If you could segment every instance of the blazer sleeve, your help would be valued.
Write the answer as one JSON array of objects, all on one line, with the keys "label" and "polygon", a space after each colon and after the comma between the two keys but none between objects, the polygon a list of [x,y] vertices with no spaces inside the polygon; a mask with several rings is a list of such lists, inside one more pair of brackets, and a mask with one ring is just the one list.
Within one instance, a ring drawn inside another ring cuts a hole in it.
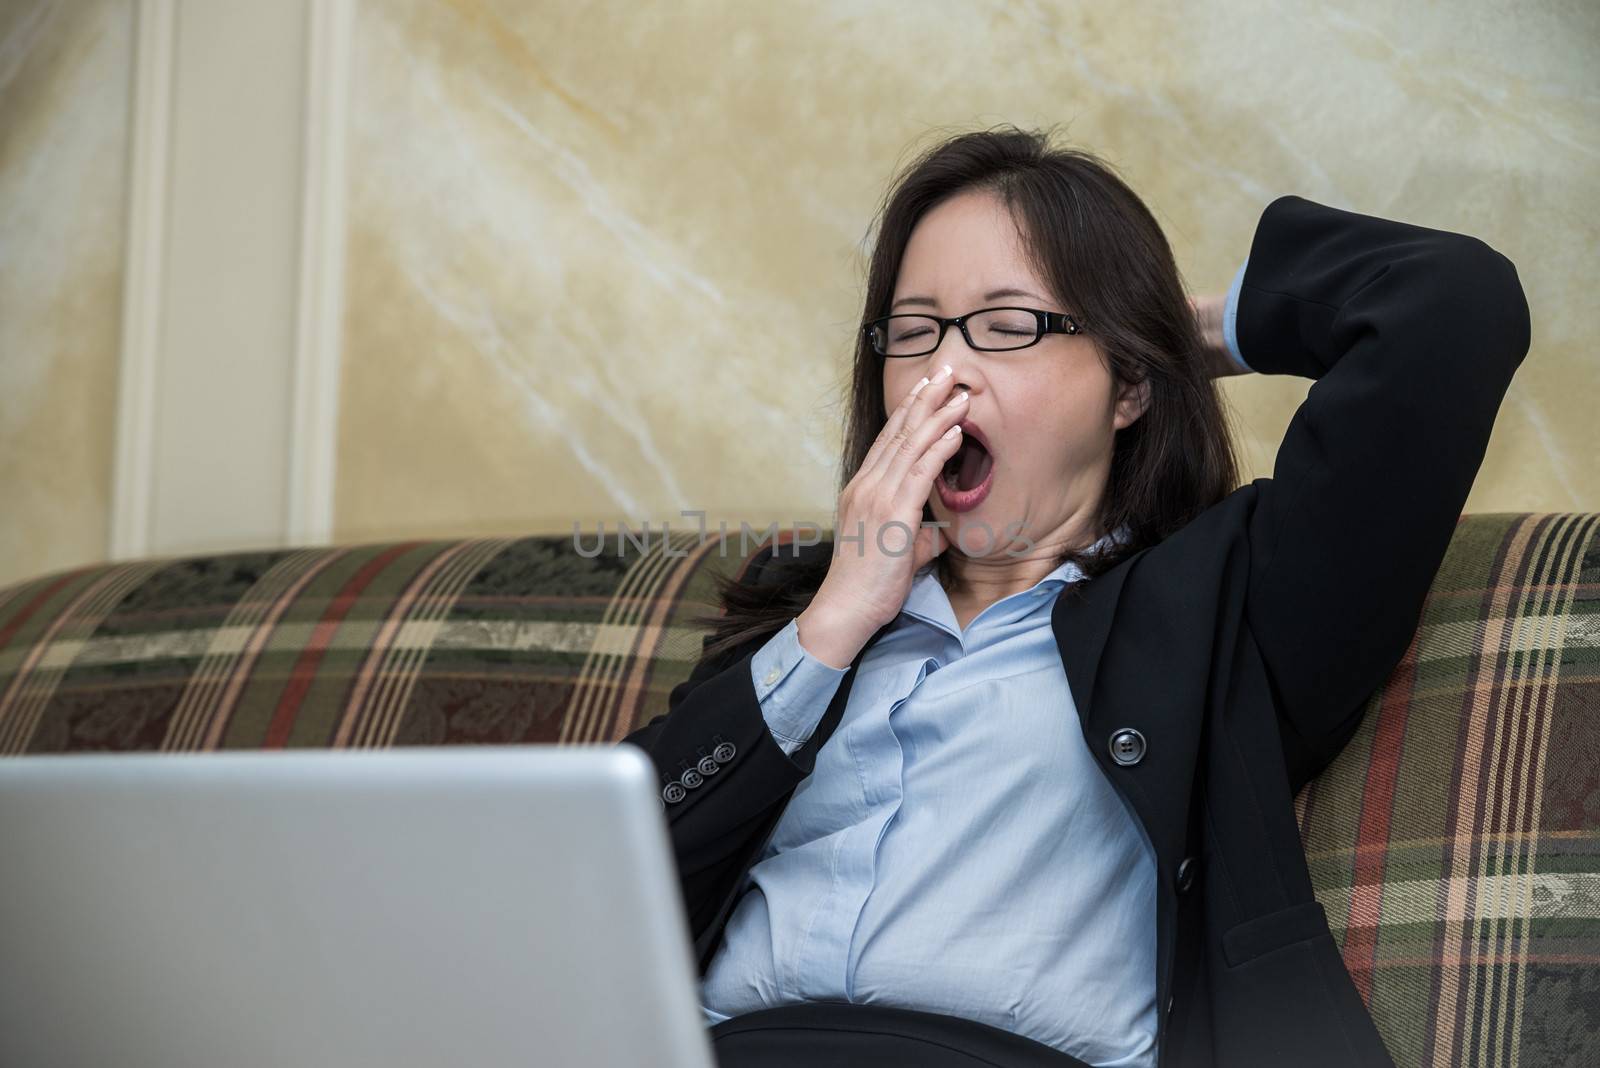
[{"label": "blazer sleeve", "polygon": [[1273,686],[1286,762],[1296,791],[1337,755],[1357,728],[1366,702],[1403,658],[1485,453],[1498,408],[1530,344],[1530,312],[1513,262],[1478,238],[1335,209],[1297,196],[1282,196],[1268,205],[1259,221],[1242,280],[1235,324],[1241,353],[1259,373],[1297,375],[1317,380],[1288,426],[1270,479],[1256,479],[1257,500],[1247,528],[1252,553],[1245,615]]},{"label": "blazer sleeve", "polygon": [[[722,746],[731,746],[731,757],[677,801],[663,806],[693,935],[698,938],[738,876],[756,835],[764,835],[775,807],[782,804],[811,770],[796,763],[779,745],[763,717],[752,676],[752,659],[765,640],[758,638],[713,657],[702,657],[688,677],[669,693],[667,710],[618,742],[643,749],[655,765],[663,788]],[[758,583],[767,580],[763,568],[772,560],[770,547],[750,562]]]}]

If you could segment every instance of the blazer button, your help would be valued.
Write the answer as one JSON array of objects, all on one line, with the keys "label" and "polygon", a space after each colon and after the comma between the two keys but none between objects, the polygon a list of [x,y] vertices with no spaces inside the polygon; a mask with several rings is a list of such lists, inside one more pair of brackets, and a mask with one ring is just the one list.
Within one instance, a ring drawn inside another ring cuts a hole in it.
[{"label": "blazer button", "polygon": [[714,758],[710,756],[704,756],[698,761],[696,766],[701,775],[708,776],[715,774],[720,770],[720,766]]},{"label": "blazer button", "polygon": [[682,801],[687,795],[687,791],[681,783],[675,781],[667,784],[662,791],[662,796],[667,803],[675,804]]},{"label": "blazer button", "polygon": [[730,742],[722,742],[713,749],[713,758],[720,764],[727,764],[733,759],[737,751],[735,745]]},{"label": "blazer button", "polygon": [[699,787],[704,781],[703,777],[696,769],[690,768],[684,770],[679,780],[683,786],[689,789],[693,789]]},{"label": "blazer button", "polygon": [[1141,732],[1132,728],[1123,728],[1118,730],[1111,736],[1109,745],[1111,756],[1116,763],[1123,766],[1130,766],[1138,764],[1146,753],[1146,742]]},{"label": "blazer button", "polygon": [[1177,893],[1181,895],[1187,893],[1193,885],[1199,865],[1198,857],[1185,857],[1179,864],[1176,871],[1175,886]]}]

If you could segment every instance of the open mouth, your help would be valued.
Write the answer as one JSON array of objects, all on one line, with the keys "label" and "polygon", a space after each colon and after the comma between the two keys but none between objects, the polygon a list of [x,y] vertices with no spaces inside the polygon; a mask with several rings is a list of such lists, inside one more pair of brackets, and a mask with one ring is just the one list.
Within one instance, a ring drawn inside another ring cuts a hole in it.
[{"label": "open mouth", "polygon": [[935,484],[939,497],[947,510],[961,514],[975,509],[986,499],[994,483],[994,459],[978,428],[964,420],[961,426],[965,432],[958,450],[950,459]]},{"label": "open mouth", "polygon": [[968,434],[963,436],[962,444],[946,464],[942,476],[944,483],[950,488],[959,492],[967,492],[983,484],[992,470],[993,462],[990,452],[979,440]]}]

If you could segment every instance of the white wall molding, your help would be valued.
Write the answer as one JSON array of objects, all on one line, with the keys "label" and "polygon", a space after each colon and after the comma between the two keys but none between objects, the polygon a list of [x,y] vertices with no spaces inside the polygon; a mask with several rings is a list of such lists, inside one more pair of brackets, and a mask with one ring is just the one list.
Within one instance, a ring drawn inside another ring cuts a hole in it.
[{"label": "white wall molding", "polygon": [[160,339],[160,309],[163,290],[164,246],[174,54],[175,0],[138,0],[131,123],[128,210],[116,432],[108,554],[113,561],[138,557],[149,553],[157,373]]},{"label": "white wall molding", "polygon": [[332,534],[343,294],[345,141],[354,0],[139,0],[129,184],[129,224],[109,557],[120,559],[326,543]]},{"label": "white wall molding", "polygon": [[293,422],[290,438],[286,539],[292,544],[327,544],[332,540],[342,339],[346,218],[345,169],[353,0],[310,0],[308,16],[300,270],[293,375]]}]

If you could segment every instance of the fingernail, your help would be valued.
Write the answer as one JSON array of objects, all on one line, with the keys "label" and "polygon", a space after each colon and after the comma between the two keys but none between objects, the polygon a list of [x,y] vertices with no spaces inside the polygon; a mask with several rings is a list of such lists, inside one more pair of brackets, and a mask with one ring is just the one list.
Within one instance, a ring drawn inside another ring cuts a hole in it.
[{"label": "fingernail", "polygon": [[955,395],[947,404],[947,407],[953,407],[965,402],[968,398],[968,393],[964,390],[959,390]]},{"label": "fingernail", "polygon": [[923,377],[919,383],[914,388],[911,392],[911,396],[916,396],[924,387],[928,385],[930,380],[926,377]]},{"label": "fingernail", "polygon": [[940,372],[933,379],[934,382],[942,382],[952,374],[952,367],[948,364],[943,366]]}]

